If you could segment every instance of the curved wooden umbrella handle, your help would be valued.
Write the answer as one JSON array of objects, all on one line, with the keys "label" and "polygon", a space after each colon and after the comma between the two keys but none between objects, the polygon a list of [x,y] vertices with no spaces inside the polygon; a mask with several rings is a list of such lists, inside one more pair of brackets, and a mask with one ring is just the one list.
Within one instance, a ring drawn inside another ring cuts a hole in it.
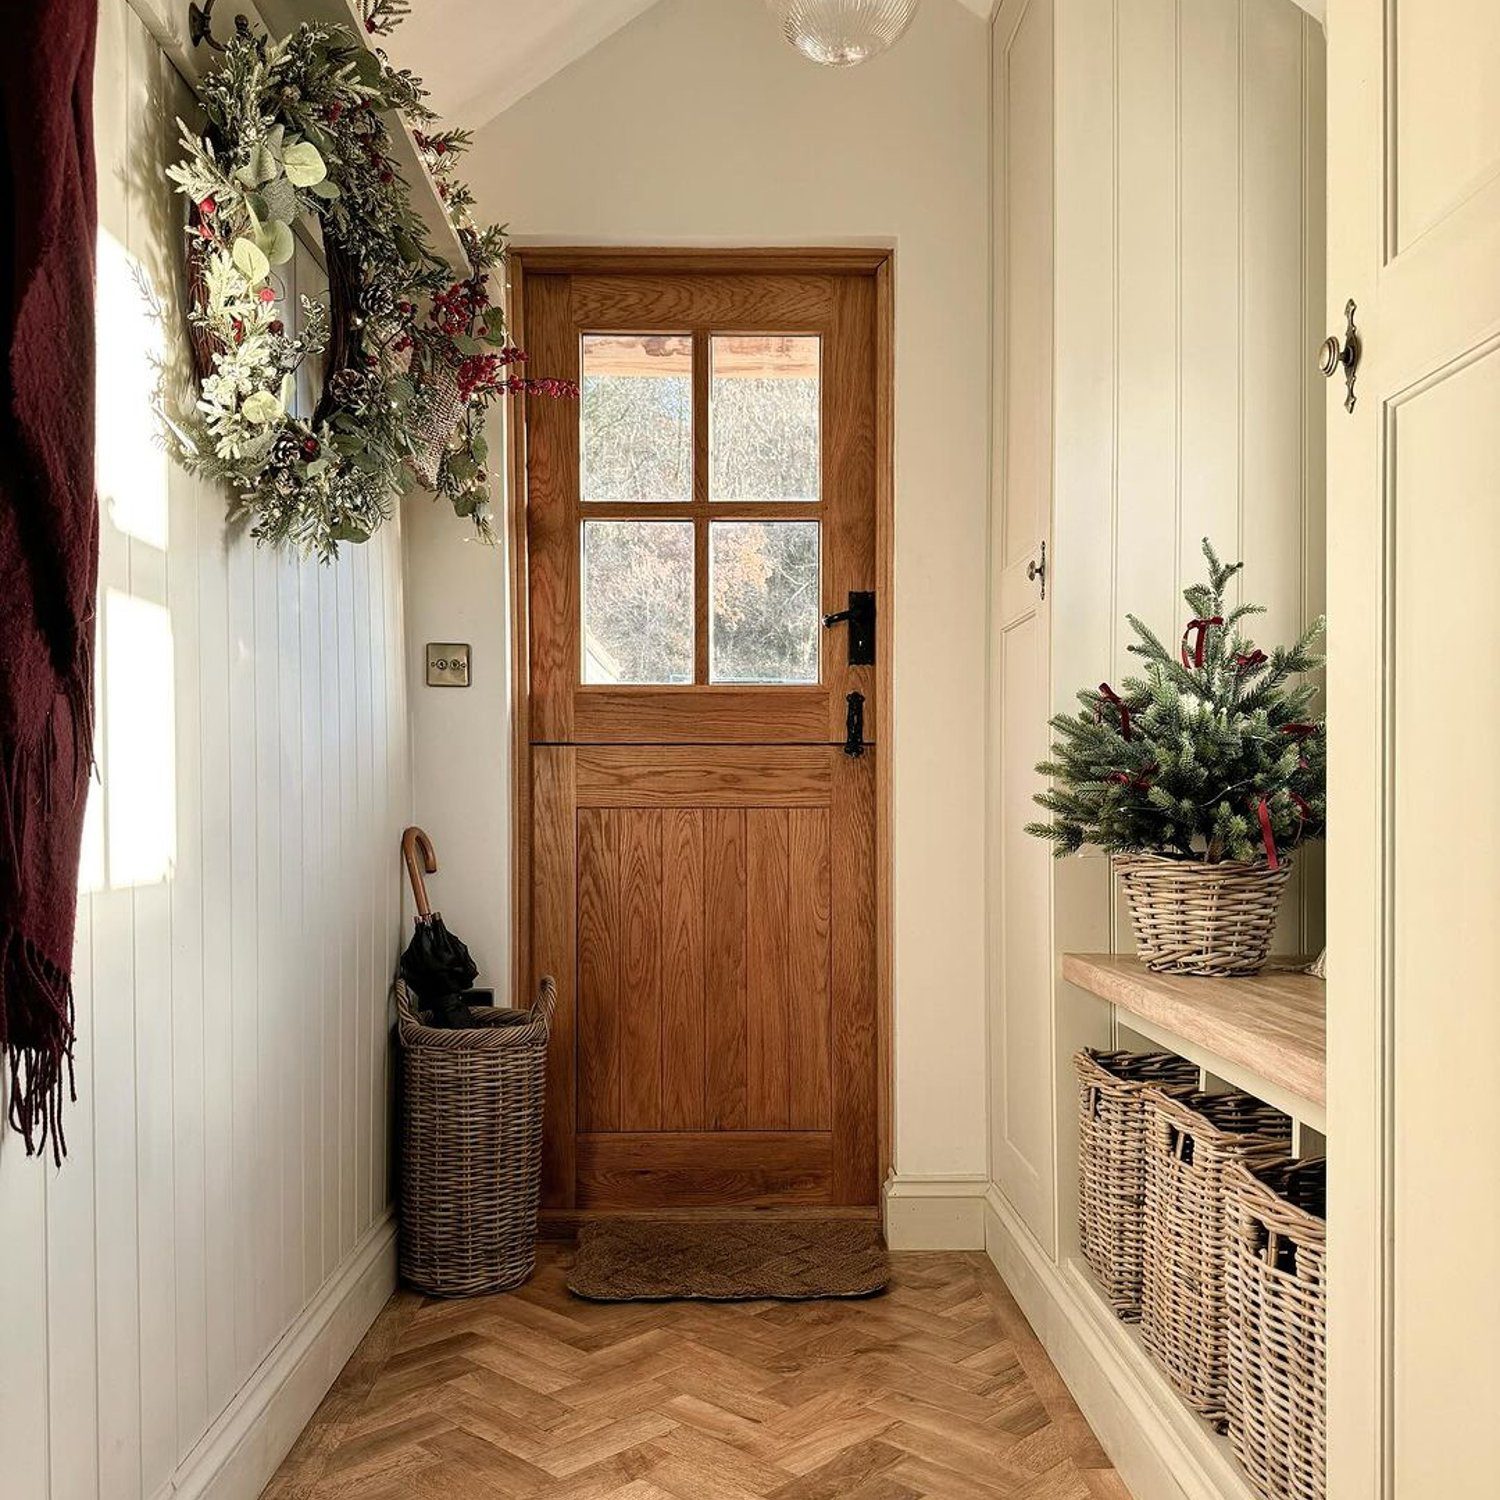
[{"label": "curved wooden umbrella handle", "polygon": [[[438,868],[432,843],[425,831],[415,825],[404,829],[402,840],[402,853],[410,881],[419,918],[426,919],[431,915],[431,908],[422,872],[435,873]],[[420,849],[421,863],[417,860]]]}]

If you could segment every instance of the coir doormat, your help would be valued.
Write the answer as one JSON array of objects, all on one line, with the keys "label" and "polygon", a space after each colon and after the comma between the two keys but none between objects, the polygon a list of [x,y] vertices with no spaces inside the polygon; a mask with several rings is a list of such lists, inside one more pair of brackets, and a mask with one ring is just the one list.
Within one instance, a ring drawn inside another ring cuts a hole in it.
[{"label": "coir doormat", "polygon": [[684,1220],[614,1219],[589,1221],[580,1229],[576,1257],[566,1285],[576,1295],[598,1301],[698,1299],[720,1301],[771,1299],[795,1300],[866,1297],[885,1289],[890,1267],[878,1224],[872,1221],[810,1218],[789,1220]]}]

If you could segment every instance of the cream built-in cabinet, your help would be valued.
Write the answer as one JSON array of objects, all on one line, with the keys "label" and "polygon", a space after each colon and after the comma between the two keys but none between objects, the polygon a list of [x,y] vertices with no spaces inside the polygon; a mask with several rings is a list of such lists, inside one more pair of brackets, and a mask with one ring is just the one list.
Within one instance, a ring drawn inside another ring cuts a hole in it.
[{"label": "cream built-in cabinet", "polygon": [[[1140,1500],[1206,1499],[1246,1493],[1222,1445],[1161,1394],[1142,1353],[1104,1310],[1077,1258],[1075,1092],[1070,1058],[1079,1045],[1130,1045],[1135,1038],[1109,1005],[1062,980],[1061,952],[1129,950],[1128,925],[1101,857],[1054,862],[1046,846],[1024,835],[1051,713],[1073,708],[1075,689],[1129,674],[1127,610],[1172,640],[1182,627],[1181,589],[1199,576],[1201,537],[1245,561],[1246,594],[1267,604],[1264,639],[1286,639],[1324,608],[1324,382],[1312,363],[1324,319],[1324,38],[1321,26],[1289,0],[1006,0],[994,20],[992,142],[995,253],[991,558],[989,831],[990,1247]],[[1278,950],[1314,953],[1322,942],[1322,858],[1309,851],[1286,899]]]}]

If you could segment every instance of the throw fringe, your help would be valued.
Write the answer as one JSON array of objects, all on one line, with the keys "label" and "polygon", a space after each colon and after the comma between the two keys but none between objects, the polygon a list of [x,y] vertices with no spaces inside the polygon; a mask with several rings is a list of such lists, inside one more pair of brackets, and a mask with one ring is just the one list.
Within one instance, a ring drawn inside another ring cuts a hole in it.
[{"label": "throw fringe", "polygon": [[[55,1163],[60,1166],[67,1150],[63,1119],[63,1103],[77,1100],[74,1064],[75,1012],[70,972],[40,950],[28,935],[14,926],[0,927],[0,1051],[9,1066],[9,1123],[23,1138],[28,1156],[41,1153],[50,1140]],[[85,623],[71,668],[60,688],[64,714],[49,713],[37,744],[0,752],[0,848],[19,874],[25,867],[22,857],[31,818],[82,817],[80,806],[93,765],[92,632]],[[58,776],[66,770],[71,795],[60,809],[55,794]],[[71,729],[68,758],[59,742],[59,719],[64,716]]]},{"label": "throw fringe", "polygon": [[0,935],[0,1046],[9,1064],[9,1121],[23,1139],[28,1157],[44,1151],[50,1139],[55,1163],[60,1166],[68,1148],[63,1125],[64,1087],[69,1101],[77,1102],[74,1062],[75,1022],[73,990],[69,976],[37,950],[24,935],[9,929]]}]

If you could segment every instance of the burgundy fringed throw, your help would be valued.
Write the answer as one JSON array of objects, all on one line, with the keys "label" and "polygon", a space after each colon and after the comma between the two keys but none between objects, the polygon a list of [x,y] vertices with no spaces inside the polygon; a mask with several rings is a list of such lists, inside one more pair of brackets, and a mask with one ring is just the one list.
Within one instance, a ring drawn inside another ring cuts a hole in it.
[{"label": "burgundy fringed throw", "polygon": [[50,1142],[59,1163],[66,1148],[61,1119],[65,1089],[72,1089],[73,1014],[70,978],[80,845],[91,756],[92,638],[98,547],[98,515],[94,489],[94,255],[96,204],[91,99],[98,0],[49,0],[6,8],[6,42],[0,49],[0,1049],[7,1062],[10,1121],[32,1154]]}]

